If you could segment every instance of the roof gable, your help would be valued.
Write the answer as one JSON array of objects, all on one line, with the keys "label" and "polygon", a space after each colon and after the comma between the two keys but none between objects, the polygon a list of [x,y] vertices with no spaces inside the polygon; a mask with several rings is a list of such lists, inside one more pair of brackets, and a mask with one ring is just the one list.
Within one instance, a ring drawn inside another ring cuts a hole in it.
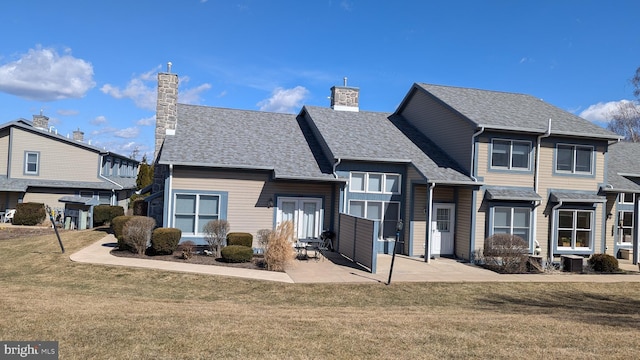
[{"label": "roof gable", "polygon": [[607,171],[608,183],[612,188],[613,191],[619,191],[640,192],[640,143],[620,142],[609,146],[608,152]]}]

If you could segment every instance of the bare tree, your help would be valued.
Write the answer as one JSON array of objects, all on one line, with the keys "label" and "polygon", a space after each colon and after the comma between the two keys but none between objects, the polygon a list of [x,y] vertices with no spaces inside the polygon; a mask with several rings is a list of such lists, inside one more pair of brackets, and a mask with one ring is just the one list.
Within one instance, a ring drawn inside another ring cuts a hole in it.
[{"label": "bare tree", "polygon": [[617,109],[611,114],[612,119],[607,126],[609,130],[614,132],[623,137],[625,141],[634,142],[640,142],[640,107],[637,102],[629,101],[627,102],[621,102],[617,105]]},{"label": "bare tree", "polygon": [[205,234],[205,238],[209,245],[212,252],[214,256],[219,257],[221,249],[225,242],[230,228],[229,223],[225,220],[213,220],[206,223],[203,230]]}]

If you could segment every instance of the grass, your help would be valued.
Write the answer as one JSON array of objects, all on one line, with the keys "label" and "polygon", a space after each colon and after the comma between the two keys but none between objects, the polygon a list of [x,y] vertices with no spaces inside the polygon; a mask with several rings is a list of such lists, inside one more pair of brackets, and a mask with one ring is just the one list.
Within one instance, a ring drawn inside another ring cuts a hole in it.
[{"label": "grass", "polygon": [[67,253],[61,254],[54,234],[0,241],[0,340],[58,340],[60,345],[60,359],[209,359],[213,358],[308,359],[397,359],[486,358],[498,359],[569,358],[588,358],[627,359],[640,347],[640,285],[636,283],[593,284],[587,283],[394,283],[389,286],[378,284],[287,284],[150,270],[72,263],[68,255],[105,236],[99,231],[65,232],[62,237]]}]

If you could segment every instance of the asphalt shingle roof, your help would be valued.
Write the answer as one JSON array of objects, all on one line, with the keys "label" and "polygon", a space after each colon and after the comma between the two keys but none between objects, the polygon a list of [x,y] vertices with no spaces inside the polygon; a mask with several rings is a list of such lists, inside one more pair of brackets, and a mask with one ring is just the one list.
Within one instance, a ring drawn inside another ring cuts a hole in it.
[{"label": "asphalt shingle roof", "polygon": [[[69,188],[79,189],[116,190],[120,190],[121,187],[108,181],[100,181],[92,182],[76,181],[54,180],[23,179],[19,178],[11,178],[9,179],[5,176],[0,176],[0,188],[6,191],[23,192],[29,187]],[[126,189],[131,189],[135,188],[135,179],[127,179],[125,182],[124,179],[118,179],[120,184]]]},{"label": "asphalt shingle roof", "polygon": [[607,174],[608,178],[608,184],[612,186],[614,191],[640,192],[640,143],[621,142],[610,146],[608,151],[609,157],[607,162],[608,170]]},{"label": "asphalt shingle roof", "polygon": [[171,164],[243,169],[273,170],[276,178],[320,180],[334,181],[332,169],[328,161],[324,159],[318,144],[309,138],[310,133],[298,119],[296,115],[255,111],[230,109],[193,105],[178,104],[178,117],[175,135],[167,135],[160,156],[160,163]]},{"label": "asphalt shingle roof", "polygon": [[338,111],[327,108],[311,106],[305,106],[303,110],[307,112],[329,148],[334,159],[392,162],[411,162],[430,182],[473,183],[472,179],[466,175],[460,166],[429,140],[422,135],[401,116],[388,113],[361,111],[357,112],[347,111]]},{"label": "asphalt shingle roof", "polygon": [[618,139],[617,135],[580,117],[552,105],[530,95],[437,85],[418,83],[415,86],[431,94],[461,114],[478,127],[484,126],[485,128],[534,132],[542,133],[547,130],[549,118],[551,120],[551,133],[555,135],[563,135],[596,138]]}]

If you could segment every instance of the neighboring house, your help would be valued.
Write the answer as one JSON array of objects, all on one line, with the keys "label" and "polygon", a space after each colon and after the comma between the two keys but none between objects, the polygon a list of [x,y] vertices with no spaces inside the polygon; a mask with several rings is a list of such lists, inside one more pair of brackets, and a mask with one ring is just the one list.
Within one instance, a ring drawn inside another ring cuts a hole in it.
[{"label": "neighboring house", "polygon": [[617,220],[610,215],[611,200],[617,196],[608,181],[607,162],[609,149],[619,136],[578,117],[528,95],[414,83],[394,114],[359,111],[359,89],[346,86],[331,88],[331,108],[304,106],[298,115],[292,115],[177,104],[178,75],[159,73],[156,139],[156,175],[149,213],[165,226],[182,228],[184,239],[203,241],[202,226],[211,219],[228,219],[232,230],[256,234],[259,229],[272,229],[284,220],[294,220],[298,237],[317,237],[324,228],[339,233],[341,213],[378,221],[377,252],[391,253],[398,223],[401,219],[405,225],[400,235],[404,255],[429,258],[448,255],[472,261],[488,236],[501,232],[522,236],[529,243],[529,251],[555,260],[562,254],[589,255],[623,248],[607,231]]},{"label": "neighboring house", "polygon": [[139,162],[124,156],[109,152],[84,142],[82,131],[74,131],[73,138],[62,136],[48,126],[48,117],[41,115],[33,115],[33,121],[20,119],[0,125],[0,211],[14,209],[19,202],[36,202],[43,203],[65,217],[68,225],[77,228],[92,227],[92,206],[100,204],[120,205],[126,208],[128,198],[135,189],[137,171]]}]

